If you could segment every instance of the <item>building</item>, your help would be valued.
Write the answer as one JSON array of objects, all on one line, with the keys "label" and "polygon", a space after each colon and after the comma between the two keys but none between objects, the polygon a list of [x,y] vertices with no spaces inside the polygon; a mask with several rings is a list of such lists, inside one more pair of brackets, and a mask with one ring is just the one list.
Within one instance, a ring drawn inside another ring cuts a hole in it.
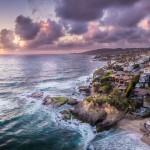
[{"label": "building", "polygon": [[133,91],[133,97],[139,99],[143,100],[149,97],[150,91],[150,90],[137,88]]},{"label": "building", "polygon": [[149,74],[150,74],[150,63],[149,63],[145,65],[144,66],[144,73]]},{"label": "building", "polygon": [[150,76],[147,74],[143,73],[140,77],[139,81],[136,85],[136,88],[144,88],[149,86],[150,78]]},{"label": "building", "polygon": [[117,71],[119,72],[115,72],[112,76],[111,74],[111,81],[114,82],[115,86],[123,93],[125,92],[127,88],[131,81],[132,77],[131,75],[128,75],[121,71]]}]

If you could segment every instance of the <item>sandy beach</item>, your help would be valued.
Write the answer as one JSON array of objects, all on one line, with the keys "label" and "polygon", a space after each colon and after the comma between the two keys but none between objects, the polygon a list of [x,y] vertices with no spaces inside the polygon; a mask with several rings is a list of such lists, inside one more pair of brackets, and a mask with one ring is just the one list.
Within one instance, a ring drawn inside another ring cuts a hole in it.
[{"label": "sandy beach", "polygon": [[139,134],[141,134],[141,136],[140,140],[146,144],[148,144],[150,147],[150,137],[148,137],[141,132],[140,129],[143,125],[143,124],[149,120],[150,120],[150,118],[146,118],[141,120],[137,120],[123,119],[123,120],[119,122],[118,127],[122,129],[135,132]]}]

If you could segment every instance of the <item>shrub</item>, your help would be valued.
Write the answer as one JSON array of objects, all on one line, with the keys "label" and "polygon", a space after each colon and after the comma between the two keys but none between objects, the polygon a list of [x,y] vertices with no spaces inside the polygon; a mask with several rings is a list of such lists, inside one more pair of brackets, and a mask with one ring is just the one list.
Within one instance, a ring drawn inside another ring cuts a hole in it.
[{"label": "shrub", "polygon": [[112,105],[121,110],[124,110],[129,107],[128,99],[122,96],[121,92],[117,89],[114,89],[109,96],[108,103]]},{"label": "shrub", "polygon": [[103,76],[104,74],[104,70],[102,68],[97,70],[93,73],[93,77],[95,78],[97,76]]},{"label": "shrub", "polygon": [[101,85],[100,84],[100,83],[95,82],[94,84],[93,82],[94,91],[97,92],[98,92],[99,89]]},{"label": "shrub", "polygon": [[100,82],[103,83],[110,81],[110,76],[106,76],[102,78],[101,78]]},{"label": "shrub", "polygon": [[110,84],[108,85],[103,86],[104,91],[107,93],[109,93],[112,89],[112,85]]},{"label": "shrub", "polygon": [[129,97],[133,90],[136,84],[139,80],[140,75],[135,75],[137,76],[134,76],[129,85],[126,91],[126,97]]},{"label": "shrub", "polygon": [[86,101],[90,102],[89,103],[93,101],[93,97],[88,97],[87,96]]}]

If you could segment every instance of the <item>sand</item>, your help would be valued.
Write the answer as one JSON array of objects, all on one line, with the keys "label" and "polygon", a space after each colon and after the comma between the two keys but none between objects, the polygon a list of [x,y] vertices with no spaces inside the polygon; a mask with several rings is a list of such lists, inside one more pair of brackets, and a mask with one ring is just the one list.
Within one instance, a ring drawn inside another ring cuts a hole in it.
[{"label": "sand", "polygon": [[124,119],[118,123],[119,128],[126,130],[128,130],[141,134],[141,136],[140,140],[146,144],[150,146],[150,137],[148,137],[144,135],[143,134],[140,130],[140,129],[143,125],[143,124],[149,120],[150,120],[150,118],[145,118],[147,119],[136,120]]}]

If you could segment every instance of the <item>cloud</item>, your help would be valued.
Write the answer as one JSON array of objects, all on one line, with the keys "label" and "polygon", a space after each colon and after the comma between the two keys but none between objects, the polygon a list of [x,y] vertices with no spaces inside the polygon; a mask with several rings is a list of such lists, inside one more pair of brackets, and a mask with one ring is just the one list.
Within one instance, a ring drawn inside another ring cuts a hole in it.
[{"label": "cloud", "polygon": [[69,32],[71,33],[69,34],[73,34],[80,35],[86,32],[87,32],[87,28],[88,24],[86,23],[72,23],[71,26],[71,28]]},{"label": "cloud", "polygon": [[2,29],[0,32],[0,42],[1,48],[9,50],[13,50],[17,48],[18,47],[17,44],[16,45],[13,41],[15,40],[15,36],[13,32],[13,31],[5,29]]},{"label": "cloud", "polygon": [[24,40],[33,40],[37,35],[40,30],[40,25],[37,23],[33,22],[33,21],[32,19],[28,17],[23,17],[25,16],[21,15],[17,17],[15,23],[16,21],[15,32],[16,34],[20,36],[20,38],[22,38]]},{"label": "cloud", "polygon": [[[15,32],[5,29],[0,33],[0,45],[8,49],[15,48],[13,49],[20,48],[33,50],[61,50],[92,49],[104,47],[124,47],[149,45],[150,39],[150,4],[149,0],[55,0],[55,4],[55,9],[51,6],[47,8],[45,5],[48,4],[49,1],[45,0],[28,0],[29,5],[32,10],[32,15],[34,15],[34,18],[39,18],[35,20],[25,16],[21,15],[16,18]],[[48,13],[53,13],[45,18],[42,14],[46,14],[48,8],[51,9]],[[17,34],[19,42],[13,42],[16,38]],[[42,7],[44,9],[44,13],[41,11]],[[51,0],[51,4],[54,2],[53,0]],[[45,4],[44,7],[42,5],[42,3]],[[51,12],[54,10],[56,12]]]},{"label": "cloud", "polygon": [[150,4],[148,0],[143,0],[141,1],[140,1],[135,4],[131,7],[132,6],[128,7],[120,8],[121,7],[115,8],[114,7],[112,8],[106,9],[106,15],[104,19],[100,21],[105,25],[112,25],[126,27],[132,27],[137,25],[140,21],[146,17],[148,17],[150,13]]},{"label": "cloud", "polygon": [[63,36],[63,33],[62,26],[54,21],[53,21],[49,19],[48,20],[44,22],[45,21],[41,21],[38,23],[40,26],[40,30],[36,37],[32,40],[28,42],[28,47],[31,48],[35,48],[41,45],[53,44],[59,37]]},{"label": "cloud", "polygon": [[116,8],[122,6],[122,7],[127,6],[131,6],[139,0],[57,0],[56,9],[55,9],[57,16],[62,18],[65,19],[75,21],[83,22],[88,21],[92,21],[98,19],[103,16],[104,12],[104,10],[110,7],[114,7]]},{"label": "cloud", "polygon": [[38,11],[39,13],[39,9],[37,5],[36,4],[36,0],[28,0],[28,5],[29,3],[30,8],[32,11],[32,13],[33,15],[37,13]]},{"label": "cloud", "polygon": [[106,26],[102,26],[97,22],[92,22],[94,23],[90,23],[88,28],[88,32],[83,35],[84,40],[88,42],[88,41],[94,43],[116,43],[116,44],[121,41],[123,42],[121,43],[148,43],[150,40],[150,31],[144,30],[137,27],[124,27]]}]

